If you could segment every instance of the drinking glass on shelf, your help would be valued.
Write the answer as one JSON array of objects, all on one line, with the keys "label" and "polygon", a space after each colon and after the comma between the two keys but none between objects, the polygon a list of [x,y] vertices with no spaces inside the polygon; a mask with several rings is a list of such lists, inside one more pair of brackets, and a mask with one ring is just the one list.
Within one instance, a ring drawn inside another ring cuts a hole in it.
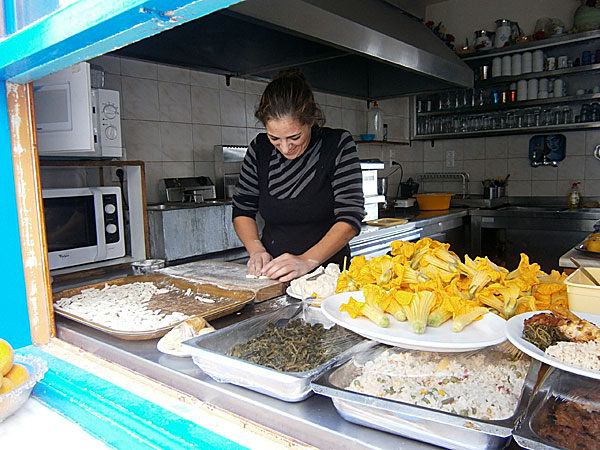
[{"label": "drinking glass on shelf", "polygon": [[526,127],[532,127],[534,124],[534,118],[533,111],[531,110],[527,110],[524,114],[524,120],[523,120],[525,128]]},{"label": "drinking glass on shelf", "polygon": [[573,122],[573,111],[571,107],[569,106],[564,106],[563,108],[564,122],[565,124],[569,124]]},{"label": "drinking glass on shelf", "polygon": [[506,127],[509,128],[514,128],[515,126],[515,117],[513,113],[511,112],[507,112],[506,115]]},{"label": "drinking glass on shelf", "polygon": [[552,113],[550,108],[546,108],[542,111],[541,116],[541,124],[545,126],[547,125],[551,125],[552,123]]}]

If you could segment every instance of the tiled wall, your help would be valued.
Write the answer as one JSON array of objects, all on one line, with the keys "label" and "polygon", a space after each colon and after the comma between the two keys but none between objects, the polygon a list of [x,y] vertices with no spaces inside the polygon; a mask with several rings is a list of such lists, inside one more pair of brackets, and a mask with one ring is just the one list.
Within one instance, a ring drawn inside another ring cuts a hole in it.
[{"label": "tiled wall", "polygon": [[[126,160],[144,160],[146,171],[147,199],[149,203],[162,201],[159,192],[159,183],[161,179],[170,177],[206,175],[214,179],[215,144],[246,145],[263,129],[254,116],[254,111],[266,83],[232,78],[230,86],[226,86],[225,77],[208,73],[113,56],[106,55],[90,61],[105,69],[105,88],[119,90],[121,94],[123,139]],[[367,106],[365,101],[328,94],[316,93],[316,99],[324,111],[328,126],[345,128],[357,136],[366,131],[366,112]],[[390,131],[395,128],[390,121]]]},{"label": "tiled wall", "polygon": [[[232,78],[230,86],[226,86],[224,77],[208,73],[112,56],[103,56],[91,61],[105,68],[106,89],[116,89],[121,92],[123,137],[127,160],[143,160],[146,164],[147,198],[149,203],[162,201],[159,195],[159,181],[166,177],[207,175],[214,178],[214,146],[220,144],[247,145],[262,128],[252,114],[266,83]],[[566,132],[567,142],[566,158],[557,168],[547,167],[532,168],[527,160],[530,135],[522,135],[425,141],[415,141],[410,145],[359,144],[359,152],[361,159],[378,158],[387,164],[382,176],[392,173],[391,160],[402,164],[403,182],[424,172],[469,172],[471,180],[471,193],[482,194],[482,180],[510,174],[508,192],[509,196],[567,196],[572,182],[580,180],[583,196],[600,197],[600,161],[593,157],[594,147],[600,143],[600,130]],[[345,128],[355,136],[365,132],[367,103],[362,100],[316,92],[316,98],[326,116],[328,126]],[[378,102],[388,126],[388,140],[393,141],[407,141],[409,134],[409,98],[400,98]],[[402,171],[396,170],[390,178],[389,194],[394,197]],[[446,150],[454,150],[454,167],[446,167]],[[430,183],[426,190],[456,190],[456,186],[436,186]]]},{"label": "tiled wall", "polygon": [[[528,157],[530,139],[533,135],[526,134],[520,135],[440,140],[432,141],[415,141],[410,148],[403,147],[379,146],[368,151],[374,158],[376,155],[400,162],[404,168],[404,180],[424,172],[467,172],[470,176],[470,189],[472,194],[482,194],[483,188],[481,181],[485,179],[495,179],[499,176],[503,178],[510,174],[507,191],[507,195],[515,197],[567,197],[573,182],[580,181],[580,192],[587,198],[600,198],[600,161],[593,156],[594,148],[600,144],[600,130],[578,131],[563,132],[566,138],[566,156],[557,168],[548,166],[534,168],[530,165]],[[458,187],[431,183],[426,188],[427,192],[439,190],[446,192],[456,191]],[[446,167],[446,150],[453,150],[455,155],[454,167]],[[390,192],[395,192],[400,174],[397,170],[390,179]]]}]

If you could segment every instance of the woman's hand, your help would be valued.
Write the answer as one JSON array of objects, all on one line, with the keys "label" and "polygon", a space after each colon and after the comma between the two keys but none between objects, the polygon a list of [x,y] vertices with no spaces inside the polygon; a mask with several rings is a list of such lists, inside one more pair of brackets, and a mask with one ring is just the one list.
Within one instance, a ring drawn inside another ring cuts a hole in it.
[{"label": "woman's hand", "polygon": [[285,253],[274,259],[264,266],[262,273],[272,279],[276,279],[283,282],[290,281],[308,273],[319,265],[318,261],[301,256]]},{"label": "woman's hand", "polygon": [[252,254],[247,264],[248,270],[248,274],[258,276],[264,274],[264,267],[273,259],[271,255],[264,249],[256,252]]}]

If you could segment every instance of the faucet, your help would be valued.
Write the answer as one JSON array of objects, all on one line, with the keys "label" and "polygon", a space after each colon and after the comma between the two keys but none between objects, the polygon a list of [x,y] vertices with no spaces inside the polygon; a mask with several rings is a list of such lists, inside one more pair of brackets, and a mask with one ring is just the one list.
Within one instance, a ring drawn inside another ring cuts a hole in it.
[{"label": "faucet", "polygon": [[531,166],[533,167],[546,166],[558,167],[558,161],[552,160],[548,158],[544,155],[543,159],[540,161],[536,160],[532,160],[531,162]]},{"label": "faucet", "polygon": [[531,167],[547,166],[558,167],[558,161],[550,159],[547,155],[536,149],[532,152],[531,157]]}]

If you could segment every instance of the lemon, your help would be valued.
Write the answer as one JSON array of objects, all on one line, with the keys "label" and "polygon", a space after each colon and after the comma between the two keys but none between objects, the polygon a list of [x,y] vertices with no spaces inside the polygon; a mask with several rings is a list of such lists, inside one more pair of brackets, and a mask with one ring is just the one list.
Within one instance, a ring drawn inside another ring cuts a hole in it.
[{"label": "lemon", "polygon": [[9,379],[13,382],[15,386],[18,386],[25,382],[29,377],[29,374],[25,366],[18,363],[14,363],[10,371],[6,374],[5,379]]},{"label": "lemon", "polygon": [[594,252],[599,252],[600,254],[600,238],[593,239],[591,238],[585,241],[584,246],[587,251]]},{"label": "lemon", "polygon": [[14,354],[11,345],[6,341],[0,338],[0,375],[4,376],[9,372],[12,367],[13,363],[13,358]]},{"label": "lemon", "polygon": [[4,393],[8,392],[16,387],[13,381],[5,377],[5,378],[2,379],[2,385],[0,388],[0,395],[4,394]]}]

